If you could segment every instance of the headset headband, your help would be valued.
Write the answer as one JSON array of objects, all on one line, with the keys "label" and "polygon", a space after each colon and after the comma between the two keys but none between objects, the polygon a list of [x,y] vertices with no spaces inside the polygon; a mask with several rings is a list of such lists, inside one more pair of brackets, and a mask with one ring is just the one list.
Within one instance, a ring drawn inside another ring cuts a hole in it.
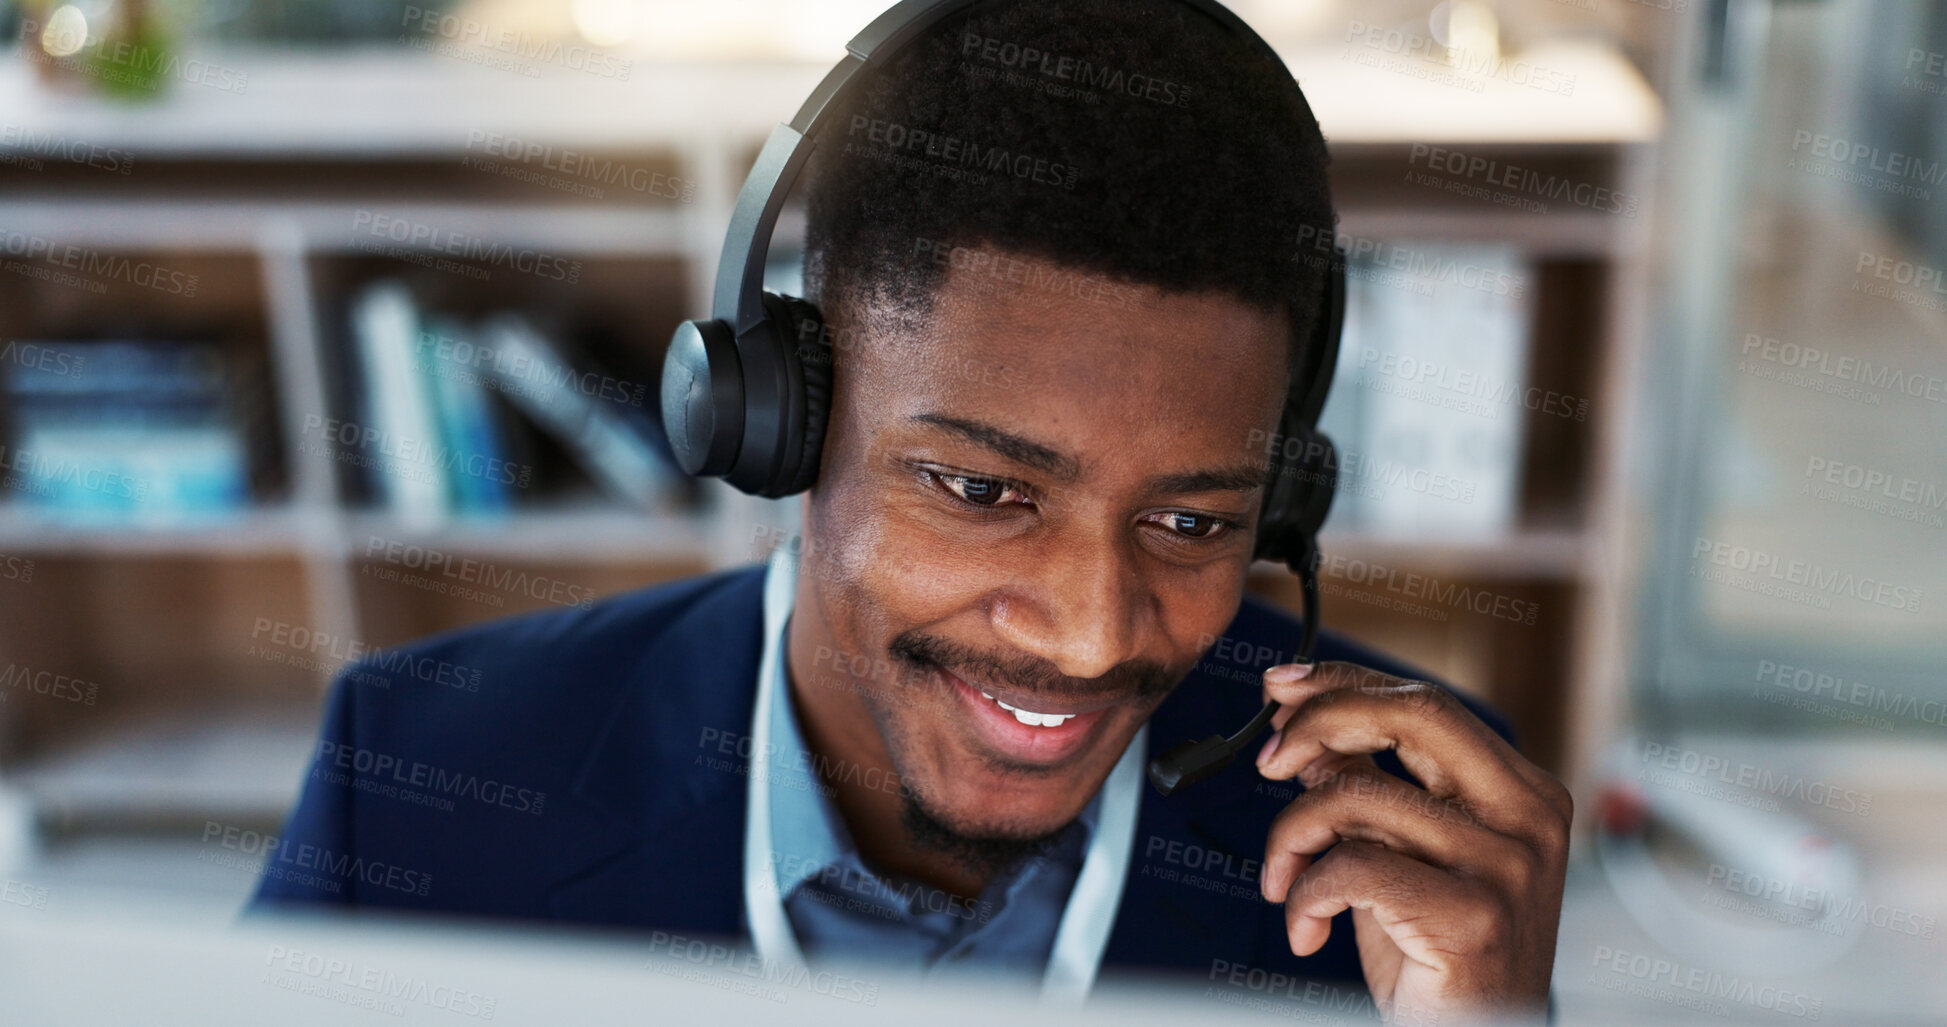
[{"label": "headset headband", "polygon": [[[764,319],[762,296],[765,258],[787,194],[812,152],[831,111],[841,108],[867,69],[880,67],[921,33],[951,15],[986,0],[900,0],[847,43],[847,54],[824,78],[789,123],[777,126],[768,138],[742,188],[726,237],[716,276],[712,315],[740,335]],[[1273,48],[1230,10],[1214,0],[1172,0],[1210,18],[1257,49],[1290,80],[1294,92],[1300,88]]]}]

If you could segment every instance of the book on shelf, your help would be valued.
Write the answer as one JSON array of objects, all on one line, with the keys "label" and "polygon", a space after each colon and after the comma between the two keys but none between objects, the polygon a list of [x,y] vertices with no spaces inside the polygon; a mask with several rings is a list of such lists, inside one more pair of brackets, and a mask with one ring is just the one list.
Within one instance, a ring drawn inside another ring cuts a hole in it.
[{"label": "book on shelf", "polygon": [[619,498],[652,510],[665,504],[679,475],[661,428],[648,406],[646,386],[627,385],[594,369],[577,374],[568,369],[588,365],[518,315],[506,312],[488,320],[481,332],[496,358],[489,366],[504,395],[536,423],[554,435],[589,474]]},{"label": "book on shelf", "polygon": [[663,510],[680,490],[680,477],[645,386],[619,380],[579,349],[514,312],[495,313],[476,323],[422,309],[403,282],[382,278],[353,295],[348,321],[353,359],[344,370],[351,427],[337,438],[341,456],[358,466],[365,493],[405,525],[425,529],[454,516],[491,517],[509,514],[542,480],[531,459],[536,432],[550,437],[599,487],[628,504]]},{"label": "book on shelf", "polygon": [[[454,450],[477,459],[462,460],[451,480],[451,497],[458,510],[474,514],[501,515],[511,511],[521,480],[518,461],[509,459],[505,419],[477,377],[459,373],[436,360],[419,366],[427,372],[434,398],[434,408],[441,436]],[[470,333],[455,319],[436,317],[428,320],[426,330],[435,339],[466,340]],[[423,332],[420,338],[422,353],[427,336]]]},{"label": "book on shelf", "polygon": [[[413,348],[419,336],[419,314],[409,288],[395,280],[382,280],[366,287],[353,301],[350,322],[363,375],[362,413],[352,431],[351,460],[364,469],[372,493],[403,525],[420,528],[437,525],[453,508],[448,495],[447,464],[441,458],[441,435],[432,380],[414,365]],[[339,431],[338,440],[342,446],[347,433]]]},{"label": "book on shelf", "polygon": [[1334,527],[1434,540],[1496,536],[1517,526],[1532,288],[1528,267],[1512,247],[1471,244],[1402,243],[1377,248],[1378,260],[1355,261],[1349,266],[1346,326],[1333,386],[1320,427],[1336,441],[1340,453],[1339,484],[1332,520]]},{"label": "book on shelf", "polygon": [[11,341],[0,361],[9,428],[0,468],[0,486],[19,508],[66,523],[166,525],[233,515],[251,503],[250,451],[239,415],[237,378],[216,346],[210,343],[130,339],[96,340]]}]

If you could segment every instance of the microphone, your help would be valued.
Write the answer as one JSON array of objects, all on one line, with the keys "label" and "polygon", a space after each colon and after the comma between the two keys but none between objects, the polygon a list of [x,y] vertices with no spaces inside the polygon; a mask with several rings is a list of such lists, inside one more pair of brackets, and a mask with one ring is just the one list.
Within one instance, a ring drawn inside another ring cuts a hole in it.
[{"label": "microphone", "polygon": [[[1269,725],[1280,704],[1271,700],[1245,726],[1228,738],[1216,735],[1179,744],[1153,759],[1148,767],[1147,778],[1162,796],[1168,797],[1180,790],[1216,775],[1230,766],[1239,752]],[[1317,636],[1318,612],[1318,588],[1315,561],[1304,558],[1293,566],[1300,579],[1304,611],[1304,617],[1298,662],[1312,662]]]}]

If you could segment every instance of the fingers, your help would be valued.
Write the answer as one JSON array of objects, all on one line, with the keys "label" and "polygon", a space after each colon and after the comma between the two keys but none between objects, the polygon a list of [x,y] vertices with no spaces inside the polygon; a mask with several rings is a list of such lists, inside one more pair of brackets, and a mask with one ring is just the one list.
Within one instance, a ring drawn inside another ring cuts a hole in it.
[{"label": "fingers", "polygon": [[1263,686],[1262,690],[1264,701],[1276,700],[1288,704],[1297,700],[1293,696],[1306,694],[1299,682],[1307,679],[1318,664],[1314,662],[1299,662],[1268,667],[1262,675]]},{"label": "fingers", "polygon": [[[1316,953],[1329,937],[1334,916],[1351,909],[1362,960],[1390,958],[1396,985],[1409,963],[1434,971],[1432,978],[1415,971],[1415,987],[1472,996],[1545,995],[1553,954],[1572,807],[1565,787],[1514,750],[1448,691],[1346,663],[1267,670],[1263,692],[1281,705],[1272,721],[1278,729],[1259,756],[1259,768],[1269,778],[1303,780],[1307,791],[1280,813],[1270,832],[1261,886],[1267,898],[1284,901],[1290,949],[1299,957]],[[1424,789],[1378,768],[1370,755],[1390,749]]]},{"label": "fingers", "polygon": [[[1277,701],[1284,706],[1272,719],[1273,728],[1282,729],[1305,700],[1327,691],[1364,686],[1373,688],[1424,683],[1410,681],[1357,665],[1342,662],[1323,664],[1290,664],[1271,667],[1265,671],[1263,693],[1265,701]],[[1501,751],[1513,769],[1566,820],[1572,817],[1573,802],[1569,790],[1555,777],[1522,756],[1476,717],[1462,704],[1456,701],[1453,705],[1457,711],[1478,726],[1484,738]],[[1314,675],[1315,668],[1324,668]]]},{"label": "fingers", "polygon": [[1534,855],[1516,840],[1492,832],[1475,820],[1459,801],[1438,798],[1378,769],[1368,757],[1349,758],[1328,778],[1314,783],[1279,814],[1269,834],[1260,890],[1269,901],[1283,901],[1292,883],[1311,863],[1314,856],[1342,840],[1369,842],[1431,864],[1498,879],[1505,871],[1532,864]]},{"label": "fingers", "polygon": [[1285,900],[1288,937],[1294,955],[1307,956],[1317,952],[1329,936],[1332,917],[1347,909],[1367,910],[1387,937],[1409,958],[1439,970],[1451,969],[1458,961],[1503,945],[1513,918],[1499,894],[1479,880],[1439,870],[1405,855],[1368,842],[1346,841],[1335,847],[1294,882]]},{"label": "fingers", "polygon": [[[1429,683],[1408,681],[1349,664],[1328,662],[1301,673],[1265,673],[1265,693],[1288,707],[1279,730],[1261,753],[1260,771],[1270,779],[1290,779],[1323,757],[1395,750],[1403,765],[1436,797],[1459,799],[1483,819],[1505,828],[1547,833],[1556,819],[1565,825],[1572,813],[1565,788],[1514,750],[1449,692]],[[1553,816],[1536,816],[1537,806]]]}]

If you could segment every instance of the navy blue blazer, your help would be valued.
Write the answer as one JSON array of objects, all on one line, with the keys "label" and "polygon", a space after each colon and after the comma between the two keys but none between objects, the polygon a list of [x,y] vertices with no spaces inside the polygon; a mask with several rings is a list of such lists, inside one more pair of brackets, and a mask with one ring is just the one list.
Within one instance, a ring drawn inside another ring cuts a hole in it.
[{"label": "navy blue blazer", "polygon": [[[331,691],[309,777],[267,866],[252,909],[319,904],[747,939],[742,919],[742,853],[750,727],[761,647],[763,567],[678,581],[576,609],[536,613],[456,631],[374,654],[341,672]],[[1288,950],[1282,908],[1258,897],[1258,873],[1271,820],[1297,793],[1298,784],[1263,780],[1248,757],[1208,781],[1166,800],[1144,785],[1126,886],[1103,960],[1102,977],[1172,973],[1215,982],[1239,969],[1340,984],[1341,994],[1366,998],[1348,914],[1342,914],[1322,952],[1300,960]],[[1153,716],[1147,741],[1153,753],[1193,737],[1230,732],[1257,712],[1262,669],[1291,659],[1300,633],[1297,618],[1248,595],[1226,634]],[[1352,642],[1321,632],[1319,660],[1347,660],[1411,679],[1425,676]],[[1505,736],[1502,720],[1472,701],[1469,707]],[[1387,753],[1380,765],[1403,774]]]}]

